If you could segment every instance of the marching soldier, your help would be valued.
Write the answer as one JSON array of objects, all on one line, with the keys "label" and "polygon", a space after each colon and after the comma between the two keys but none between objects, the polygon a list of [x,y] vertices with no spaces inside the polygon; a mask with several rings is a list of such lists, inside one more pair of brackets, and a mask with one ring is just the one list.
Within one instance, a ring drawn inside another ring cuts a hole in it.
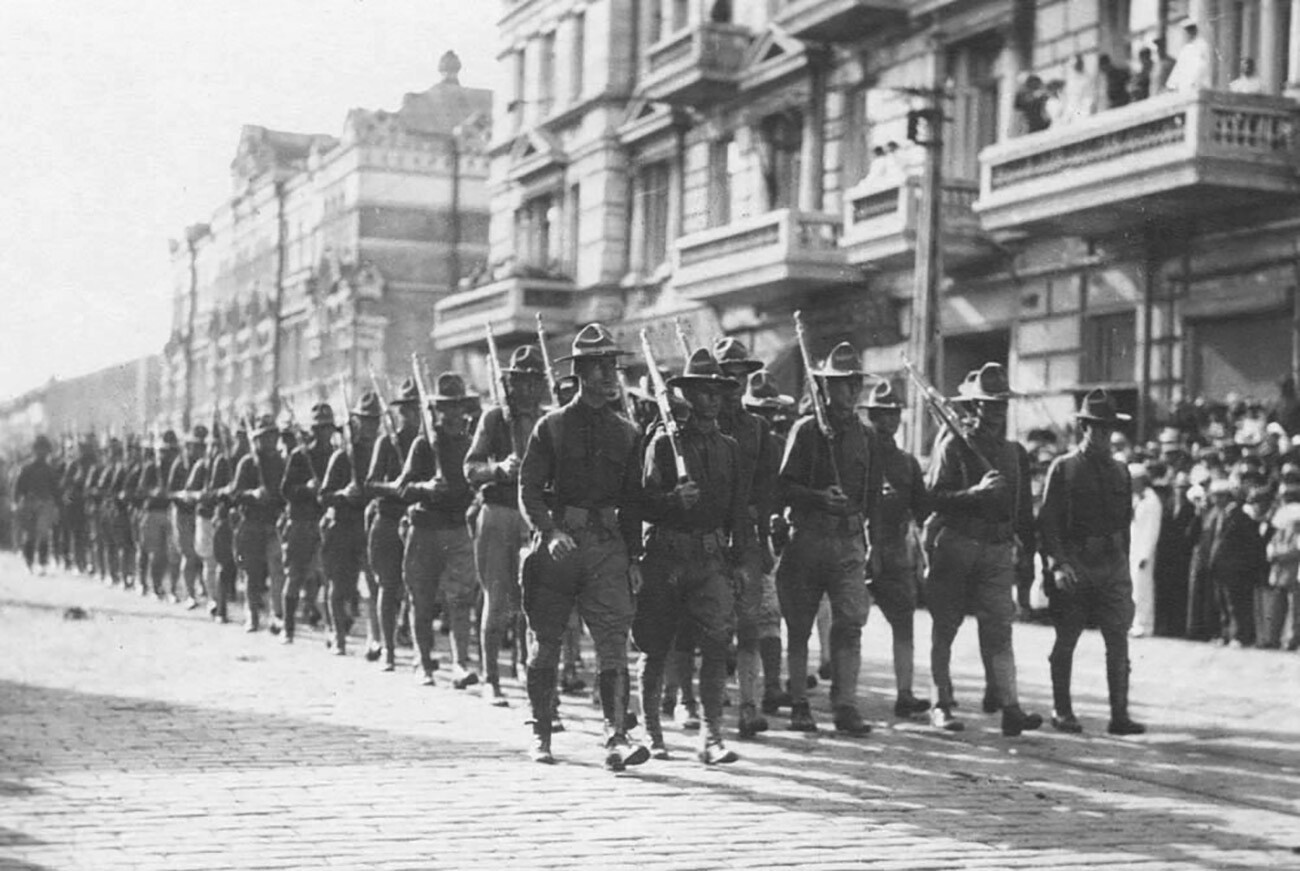
[{"label": "marching soldier", "polygon": [[237,598],[237,580],[239,576],[239,566],[235,548],[235,531],[240,521],[240,509],[226,494],[239,463],[251,450],[248,431],[242,423],[233,430],[234,449],[227,454],[223,451],[215,468],[217,473],[210,488],[214,493],[215,511],[213,518],[213,550],[218,568],[218,578],[224,600],[227,604]]},{"label": "marching soldier", "polygon": [[[682,390],[693,411],[677,446],[664,428],[657,432],[647,449],[643,480],[646,518],[652,522],[647,537],[643,587],[639,590],[632,636],[641,652],[641,685],[647,732],[655,758],[668,758],[659,719],[665,660],[681,627],[689,621],[701,651],[699,693],[705,719],[699,757],[707,765],[735,762],[738,756],[723,743],[721,724],[728,649],[738,606],[733,596],[733,568],[745,558],[753,532],[748,512],[746,475],[754,471],[745,466],[735,439],[720,432],[717,421],[726,395],[739,392],[739,382],[725,375],[708,349],[699,349],[689,358],[683,375],[669,379],[669,386]],[[678,480],[675,451],[680,449],[689,478]],[[748,711],[750,729],[757,712],[751,699]],[[746,734],[746,709],[742,709],[742,736]],[[753,672],[757,671],[757,651],[753,648]],[[756,594],[741,585],[741,596]]]},{"label": "marching soldier", "polygon": [[1113,397],[1103,389],[1089,391],[1075,416],[1082,430],[1082,444],[1054,461],[1048,471],[1039,522],[1043,545],[1052,572],[1048,590],[1056,639],[1049,658],[1054,700],[1052,727],[1071,734],[1083,731],[1072,709],[1071,680],[1074,650],[1082,631],[1091,619],[1099,626],[1105,643],[1106,668],[1111,716],[1107,731],[1116,735],[1143,734],[1145,727],[1131,719],[1128,712],[1129,675],[1128,634],[1134,615],[1129,559],[1132,494],[1129,471],[1111,455],[1110,438],[1118,424],[1132,418],[1117,411]]},{"label": "marching soldier", "polygon": [[56,471],[49,461],[52,445],[48,437],[42,434],[37,436],[32,444],[33,458],[22,466],[15,481],[12,494],[23,555],[29,572],[34,570],[39,560],[40,573],[45,574],[48,565],[54,524],[58,513],[59,481]]},{"label": "marching soldier", "polygon": [[836,732],[852,736],[868,735],[871,727],[863,721],[857,706],[857,683],[860,667],[861,632],[869,614],[870,600],[865,582],[867,559],[866,528],[879,528],[872,522],[881,487],[881,466],[871,432],[858,419],[855,406],[865,378],[857,352],[846,342],[833,349],[821,368],[812,373],[826,398],[825,413],[834,438],[828,440],[814,416],[805,416],[792,428],[779,476],[785,502],[791,506],[793,533],[777,565],[777,586],[789,636],[790,689],[793,701],[790,728],[797,731],[817,731],[817,725],[811,714],[802,675],[807,673],[808,641],[822,596],[827,595],[832,606],[831,651],[831,694]]},{"label": "marching soldier", "polygon": [[93,566],[90,556],[90,513],[88,489],[90,485],[89,479],[95,468],[97,460],[97,446],[93,435],[88,435],[78,444],[78,456],[66,465],[61,479],[62,515],[63,530],[66,537],[67,557],[70,567],[80,572],[90,572]]},{"label": "marching soldier", "polygon": [[464,517],[474,495],[464,476],[464,460],[469,447],[468,417],[475,394],[468,393],[461,375],[449,372],[438,375],[435,395],[426,398],[436,417],[429,438],[422,434],[413,443],[399,482],[401,494],[413,503],[408,507],[402,575],[411,599],[411,623],[424,685],[433,686],[434,619],[441,592],[450,624],[453,661],[453,687],[461,690],[478,683],[477,673],[468,668],[471,615],[477,596],[477,582],[473,560],[473,547]]},{"label": "marching soldier", "polygon": [[[123,521],[126,529],[126,537],[124,572],[128,578],[138,578],[140,595],[146,597],[149,593],[149,585],[147,581],[147,571],[142,571],[140,524],[140,511],[141,501],[139,485],[144,466],[144,449],[139,436],[128,438],[126,463],[119,481]],[[127,586],[132,586],[129,580]]]},{"label": "marching soldier", "polygon": [[216,493],[230,484],[232,468],[220,449],[220,436],[215,421],[212,431],[206,434],[205,452],[193,464],[186,484],[187,498],[193,506],[195,527],[194,536],[194,551],[199,563],[199,573],[209,601],[208,610],[213,620],[225,624],[228,620],[228,598],[226,586],[223,581],[217,545],[218,501]]},{"label": "marching soldier", "polygon": [[900,425],[904,401],[885,380],[874,387],[864,405],[876,434],[883,477],[880,509],[877,513],[879,527],[872,539],[877,555],[877,568],[871,584],[871,594],[890,626],[893,638],[893,660],[897,692],[894,712],[896,717],[905,718],[928,711],[929,701],[916,698],[913,692],[914,658],[914,619],[918,597],[916,567],[911,546],[914,524],[922,522],[928,514],[927,497],[923,473],[916,458],[897,446],[895,437]]},{"label": "marching soldier", "polygon": [[[617,358],[624,353],[600,324],[590,324],[577,333],[569,357],[580,386],[574,400],[543,417],[530,435],[520,470],[520,506],[534,535],[533,549],[522,566],[523,605],[533,640],[526,674],[534,737],[530,756],[537,762],[552,763],[551,744],[552,703],[563,636],[575,604],[592,635],[599,664],[599,692],[605,725],[606,767],[615,771],[647,761],[650,751],[629,741],[625,726],[628,695],[627,644],[634,612],[633,595],[640,585],[639,558],[642,552],[640,432],[613,409],[620,391]],[[549,505],[545,493],[554,493]]]},{"label": "marching soldier", "polygon": [[1041,727],[1041,715],[1023,712],[1019,703],[1011,628],[1015,616],[1016,542],[1031,556],[1036,544],[1027,453],[1022,446],[1005,438],[1008,402],[1012,395],[1004,366],[991,362],[967,375],[958,398],[972,408],[977,422],[967,440],[947,431],[936,444],[926,481],[933,513],[929,538],[929,578],[927,599],[933,618],[931,662],[935,696],[930,722],[937,728],[959,732],[965,725],[951,714],[954,700],[950,669],[952,643],[967,613],[973,612],[978,620],[981,654],[990,664],[994,679],[993,693],[1002,709],[1002,733],[1008,737]]},{"label": "marching soldier", "polygon": [[268,591],[273,618],[269,628],[273,635],[279,632],[282,618],[284,575],[281,550],[275,527],[285,503],[278,484],[283,480],[285,463],[277,449],[278,429],[272,415],[263,415],[250,435],[252,442],[249,452],[240,459],[226,495],[241,506],[241,517],[234,539],[236,558],[245,575],[246,589],[246,632],[257,632]]},{"label": "marching soldier", "polygon": [[196,591],[202,575],[202,563],[195,546],[197,521],[196,508],[198,487],[189,487],[194,469],[202,459],[208,436],[208,429],[201,424],[195,426],[186,440],[186,454],[178,455],[169,468],[167,479],[172,502],[171,515],[173,534],[181,559],[181,574],[187,593],[186,608],[191,611],[198,606]]},{"label": "marching soldier", "polygon": [[401,495],[399,482],[405,461],[418,434],[420,416],[418,391],[413,379],[407,378],[389,404],[397,409],[399,428],[389,436],[377,442],[365,484],[368,493],[374,500],[370,509],[373,519],[370,523],[367,544],[367,553],[370,566],[378,582],[379,621],[385,671],[394,672],[398,614],[404,595],[402,572],[404,547],[399,528],[407,508],[407,500]]},{"label": "marching soldier", "polygon": [[320,490],[320,500],[326,511],[321,524],[321,556],[327,584],[327,614],[333,635],[330,644],[337,656],[346,655],[346,640],[352,624],[351,609],[357,594],[358,577],[365,565],[366,536],[364,515],[366,507],[365,491],[361,484],[362,472],[372,454],[376,442],[382,408],[377,394],[367,391],[350,411],[352,443],[344,443],[331,457]]},{"label": "marching soldier", "polygon": [[[179,444],[175,432],[169,429],[163,433],[152,454],[142,465],[138,486],[141,497],[140,540],[141,581],[144,582],[146,575],[150,578],[154,595],[161,600],[165,598],[164,585],[170,573],[172,557],[171,522],[168,511],[170,502],[167,475],[172,463],[177,460]],[[174,588],[170,597],[177,599]]]},{"label": "marching soldier", "polygon": [[[717,421],[719,430],[736,441],[742,487],[748,498],[743,526],[736,530],[739,562],[736,568],[736,616],[737,672],[740,700],[738,731],[743,739],[767,730],[769,724],[759,711],[764,685],[760,652],[763,639],[776,639],[778,652],[781,620],[774,584],[766,583],[776,564],[771,544],[771,520],[775,481],[779,460],[766,420],[745,410],[740,397],[751,373],[763,368],[762,362],[751,358],[742,342],[730,337],[715,343],[714,352],[723,375],[735,381],[736,389],[725,392]],[[779,653],[775,665],[779,684]],[[698,414],[693,402],[693,418]]]},{"label": "marching soldier", "polygon": [[99,462],[91,472],[88,489],[88,509],[91,513],[91,543],[96,570],[105,584],[110,586],[118,583],[119,577],[113,554],[110,505],[112,500],[112,477],[115,465],[121,458],[121,442],[114,437],[110,437]]},{"label": "marching soldier", "polygon": [[307,594],[310,606],[314,608],[315,577],[321,573],[320,524],[324,513],[319,497],[322,483],[333,452],[332,437],[336,430],[332,408],[327,403],[318,403],[311,408],[312,439],[308,443],[294,448],[287,458],[281,490],[287,503],[287,517],[282,536],[286,581],[283,594],[284,629],[281,641],[288,644],[294,641],[300,595]]},{"label": "marching soldier", "polygon": [[518,474],[523,449],[541,413],[547,390],[545,366],[537,347],[527,344],[516,349],[503,373],[505,377],[503,406],[489,408],[482,416],[464,464],[464,474],[471,484],[479,488],[480,507],[474,521],[474,556],[484,597],[481,631],[485,678],[494,705],[505,706],[505,697],[499,686],[499,651],[506,629],[516,624],[520,612],[519,573],[520,551],[528,545],[528,528],[519,509]]}]

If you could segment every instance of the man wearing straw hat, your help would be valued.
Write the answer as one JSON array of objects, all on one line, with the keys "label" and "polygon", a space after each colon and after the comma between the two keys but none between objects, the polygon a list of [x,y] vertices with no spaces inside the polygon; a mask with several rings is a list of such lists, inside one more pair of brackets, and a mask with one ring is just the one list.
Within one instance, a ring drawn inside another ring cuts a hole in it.
[{"label": "man wearing straw hat", "polygon": [[1113,397],[1102,388],[1088,392],[1076,417],[1083,433],[1081,445],[1053,462],[1048,472],[1039,520],[1043,549],[1052,572],[1048,589],[1056,639],[1049,658],[1054,700],[1052,726],[1061,732],[1078,733],[1083,729],[1072,709],[1071,680],[1074,648],[1090,618],[1099,626],[1104,641],[1111,716],[1107,732],[1118,735],[1140,734],[1146,729],[1128,715],[1129,658],[1127,637],[1134,618],[1133,586],[1129,566],[1130,528],[1133,514],[1131,481],[1127,466],[1110,456],[1109,439],[1119,424],[1131,418],[1117,410]]}]

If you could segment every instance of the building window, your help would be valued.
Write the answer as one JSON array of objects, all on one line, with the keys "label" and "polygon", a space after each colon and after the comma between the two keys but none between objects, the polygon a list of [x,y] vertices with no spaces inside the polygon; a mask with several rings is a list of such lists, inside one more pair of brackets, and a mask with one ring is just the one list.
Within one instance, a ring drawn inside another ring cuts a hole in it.
[{"label": "building window", "polygon": [[802,113],[796,110],[790,110],[765,117],[760,123],[758,152],[765,189],[768,210],[797,207],[798,202],[798,190],[800,171],[800,156],[802,148]]},{"label": "building window", "polygon": [[949,49],[947,63],[954,94],[953,110],[945,130],[945,175],[950,178],[973,181],[979,178],[978,154],[983,148],[996,142],[999,127],[998,60],[1003,47],[1002,38],[996,33],[987,33],[955,45]]},{"label": "building window", "polygon": [[507,106],[507,110],[516,129],[521,125],[525,100],[526,70],[526,52],[521,49],[512,53],[511,60],[513,66],[512,87],[511,99]]},{"label": "building window", "polygon": [[551,195],[543,195],[528,201],[516,213],[516,236],[515,249],[521,265],[542,269],[549,268],[552,254],[551,230],[554,216],[554,201]]},{"label": "building window", "polygon": [[731,197],[732,193],[731,176],[736,166],[735,142],[729,135],[710,144],[708,198],[708,222],[711,227],[727,225],[731,219]]},{"label": "building window", "polygon": [[556,33],[552,31],[541,37],[540,49],[539,92],[540,101],[539,110],[539,117],[545,117],[549,114],[555,93],[556,49]]},{"label": "building window", "polygon": [[647,273],[653,272],[666,261],[668,252],[669,218],[669,198],[671,179],[670,165],[666,161],[645,166],[639,174],[639,194],[642,200],[642,210],[645,220],[645,234],[643,242],[643,266]]},{"label": "building window", "polygon": [[582,97],[584,83],[585,43],[585,16],[582,12],[573,16],[572,29],[573,37],[572,41],[570,63],[570,98],[575,101]]},{"label": "building window", "polygon": [[580,188],[578,184],[573,184],[569,188],[566,198],[566,210],[567,224],[565,232],[565,246],[564,263],[567,274],[572,278],[576,279],[579,253],[579,239],[581,219]]},{"label": "building window", "polygon": [[686,28],[689,22],[689,14],[690,0],[672,0],[672,4],[671,11],[672,15],[671,22],[671,32],[676,33]]},{"label": "building window", "polygon": [[1135,361],[1137,348],[1136,333],[1136,313],[1130,310],[1121,312],[1088,316],[1083,322],[1083,352],[1082,368],[1084,382],[1105,384],[1132,383],[1135,379]]}]

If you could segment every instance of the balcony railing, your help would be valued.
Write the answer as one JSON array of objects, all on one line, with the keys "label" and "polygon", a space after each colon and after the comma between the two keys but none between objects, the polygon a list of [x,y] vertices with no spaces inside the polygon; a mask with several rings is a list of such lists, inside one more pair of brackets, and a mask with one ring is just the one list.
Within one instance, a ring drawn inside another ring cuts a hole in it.
[{"label": "balcony railing", "polygon": [[[916,176],[898,176],[891,178],[869,178],[847,191],[845,196],[843,245],[849,264],[878,267],[902,265],[914,255],[922,214],[922,180]],[[952,266],[981,256],[987,249],[977,218],[972,208],[978,193],[978,184],[969,181],[947,180],[942,185],[940,199],[942,214],[942,246],[945,262]]]},{"label": "balcony railing", "polygon": [[1069,232],[1092,233],[1120,229],[1155,219],[1194,217],[1268,199],[1293,196],[1300,191],[1297,174],[1299,137],[1296,103],[1280,97],[1203,91],[1185,94],[1167,94],[987,148],[981,154],[981,189],[975,207],[986,229],[1023,231],[1041,225]]},{"label": "balcony railing", "polygon": [[737,221],[728,225],[684,236],[675,242],[674,287],[684,295],[695,299],[735,297],[757,302],[770,294],[807,290],[821,286],[842,284],[853,280],[839,245],[842,223],[838,216],[781,209]]},{"label": "balcony railing", "polygon": [[686,105],[703,105],[723,99],[734,94],[742,61],[752,39],[751,31],[741,26],[709,22],[683,29],[659,41],[648,49],[641,91],[647,98]]},{"label": "balcony railing", "polygon": [[549,324],[567,325],[572,319],[577,297],[573,282],[566,279],[521,277],[508,277],[474,289],[454,293],[434,303],[434,324],[432,335],[436,348],[451,348],[474,344],[483,340],[486,326],[490,324],[496,334],[504,339],[512,335],[534,333],[536,326],[536,315],[540,313]]},{"label": "balcony railing", "polygon": [[819,42],[851,42],[896,19],[906,17],[906,3],[901,0],[786,0],[775,16],[775,22],[796,38]]}]

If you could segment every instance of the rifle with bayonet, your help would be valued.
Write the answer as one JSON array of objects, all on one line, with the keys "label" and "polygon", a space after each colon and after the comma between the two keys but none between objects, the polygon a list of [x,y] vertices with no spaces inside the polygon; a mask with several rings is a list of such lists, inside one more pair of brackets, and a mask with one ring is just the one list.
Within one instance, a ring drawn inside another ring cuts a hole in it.
[{"label": "rifle with bayonet", "polygon": [[665,430],[669,438],[674,460],[678,483],[684,483],[690,480],[685,461],[680,445],[680,428],[672,411],[668,388],[658,368],[646,330],[642,328],[640,335],[642,350],[648,367],[653,396]]},{"label": "rifle with bayonet", "polygon": [[391,412],[383,390],[382,391],[377,377],[373,369],[368,372],[372,387],[383,408],[380,418],[381,425],[384,435],[390,442],[400,462],[404,460],[399,437],[391,417]]},{"label": "rifle with bayonet", "polygon": [[519,453],[509,407],[509,387],[507,379],[500,366],[499,353],[492,325],[487,323],[486,328],[487,354],[491,399],[501,410],[509,438],[511,454],[517,457]]},{"label": "rifle with bayonet", "polygon": [[423,362],[416,353],[412,353],[411,357],[413,376],[416,386],[419,405],[422,432],[433,458],[435,471],[434,478],[441,477],[441,471],[435,443],[435,424],[429,404],[430,393],[427,386]]},{"label": "rifle with bayonet", "polygon": [[829,449],[827,453],[833,485],[838,488],[843,488],[835,452],[836,435],[830,422],[825,400],[815,374],[815,368],[809,349],[800,311],[794,311],[795,331],[805,374],[806,387],[809,393],[817,426],[827,441]]},{"label": "rifle with bayonet", "polygon": [[559,390],[547,343],[547,337],[541,313],[536,314],[538,344],[543,361],[548,387],[555,402],[559,403]]},{"label": "rifle with bayonet", "polygon": [[923,373],[903,354],[902,363],[911,381],[916,385],[927,408],[938,424],[949,429],[987,470],[994,469],[993,465],[988,459],[976,446],[958,411],[949,399],[941,394]]}]

